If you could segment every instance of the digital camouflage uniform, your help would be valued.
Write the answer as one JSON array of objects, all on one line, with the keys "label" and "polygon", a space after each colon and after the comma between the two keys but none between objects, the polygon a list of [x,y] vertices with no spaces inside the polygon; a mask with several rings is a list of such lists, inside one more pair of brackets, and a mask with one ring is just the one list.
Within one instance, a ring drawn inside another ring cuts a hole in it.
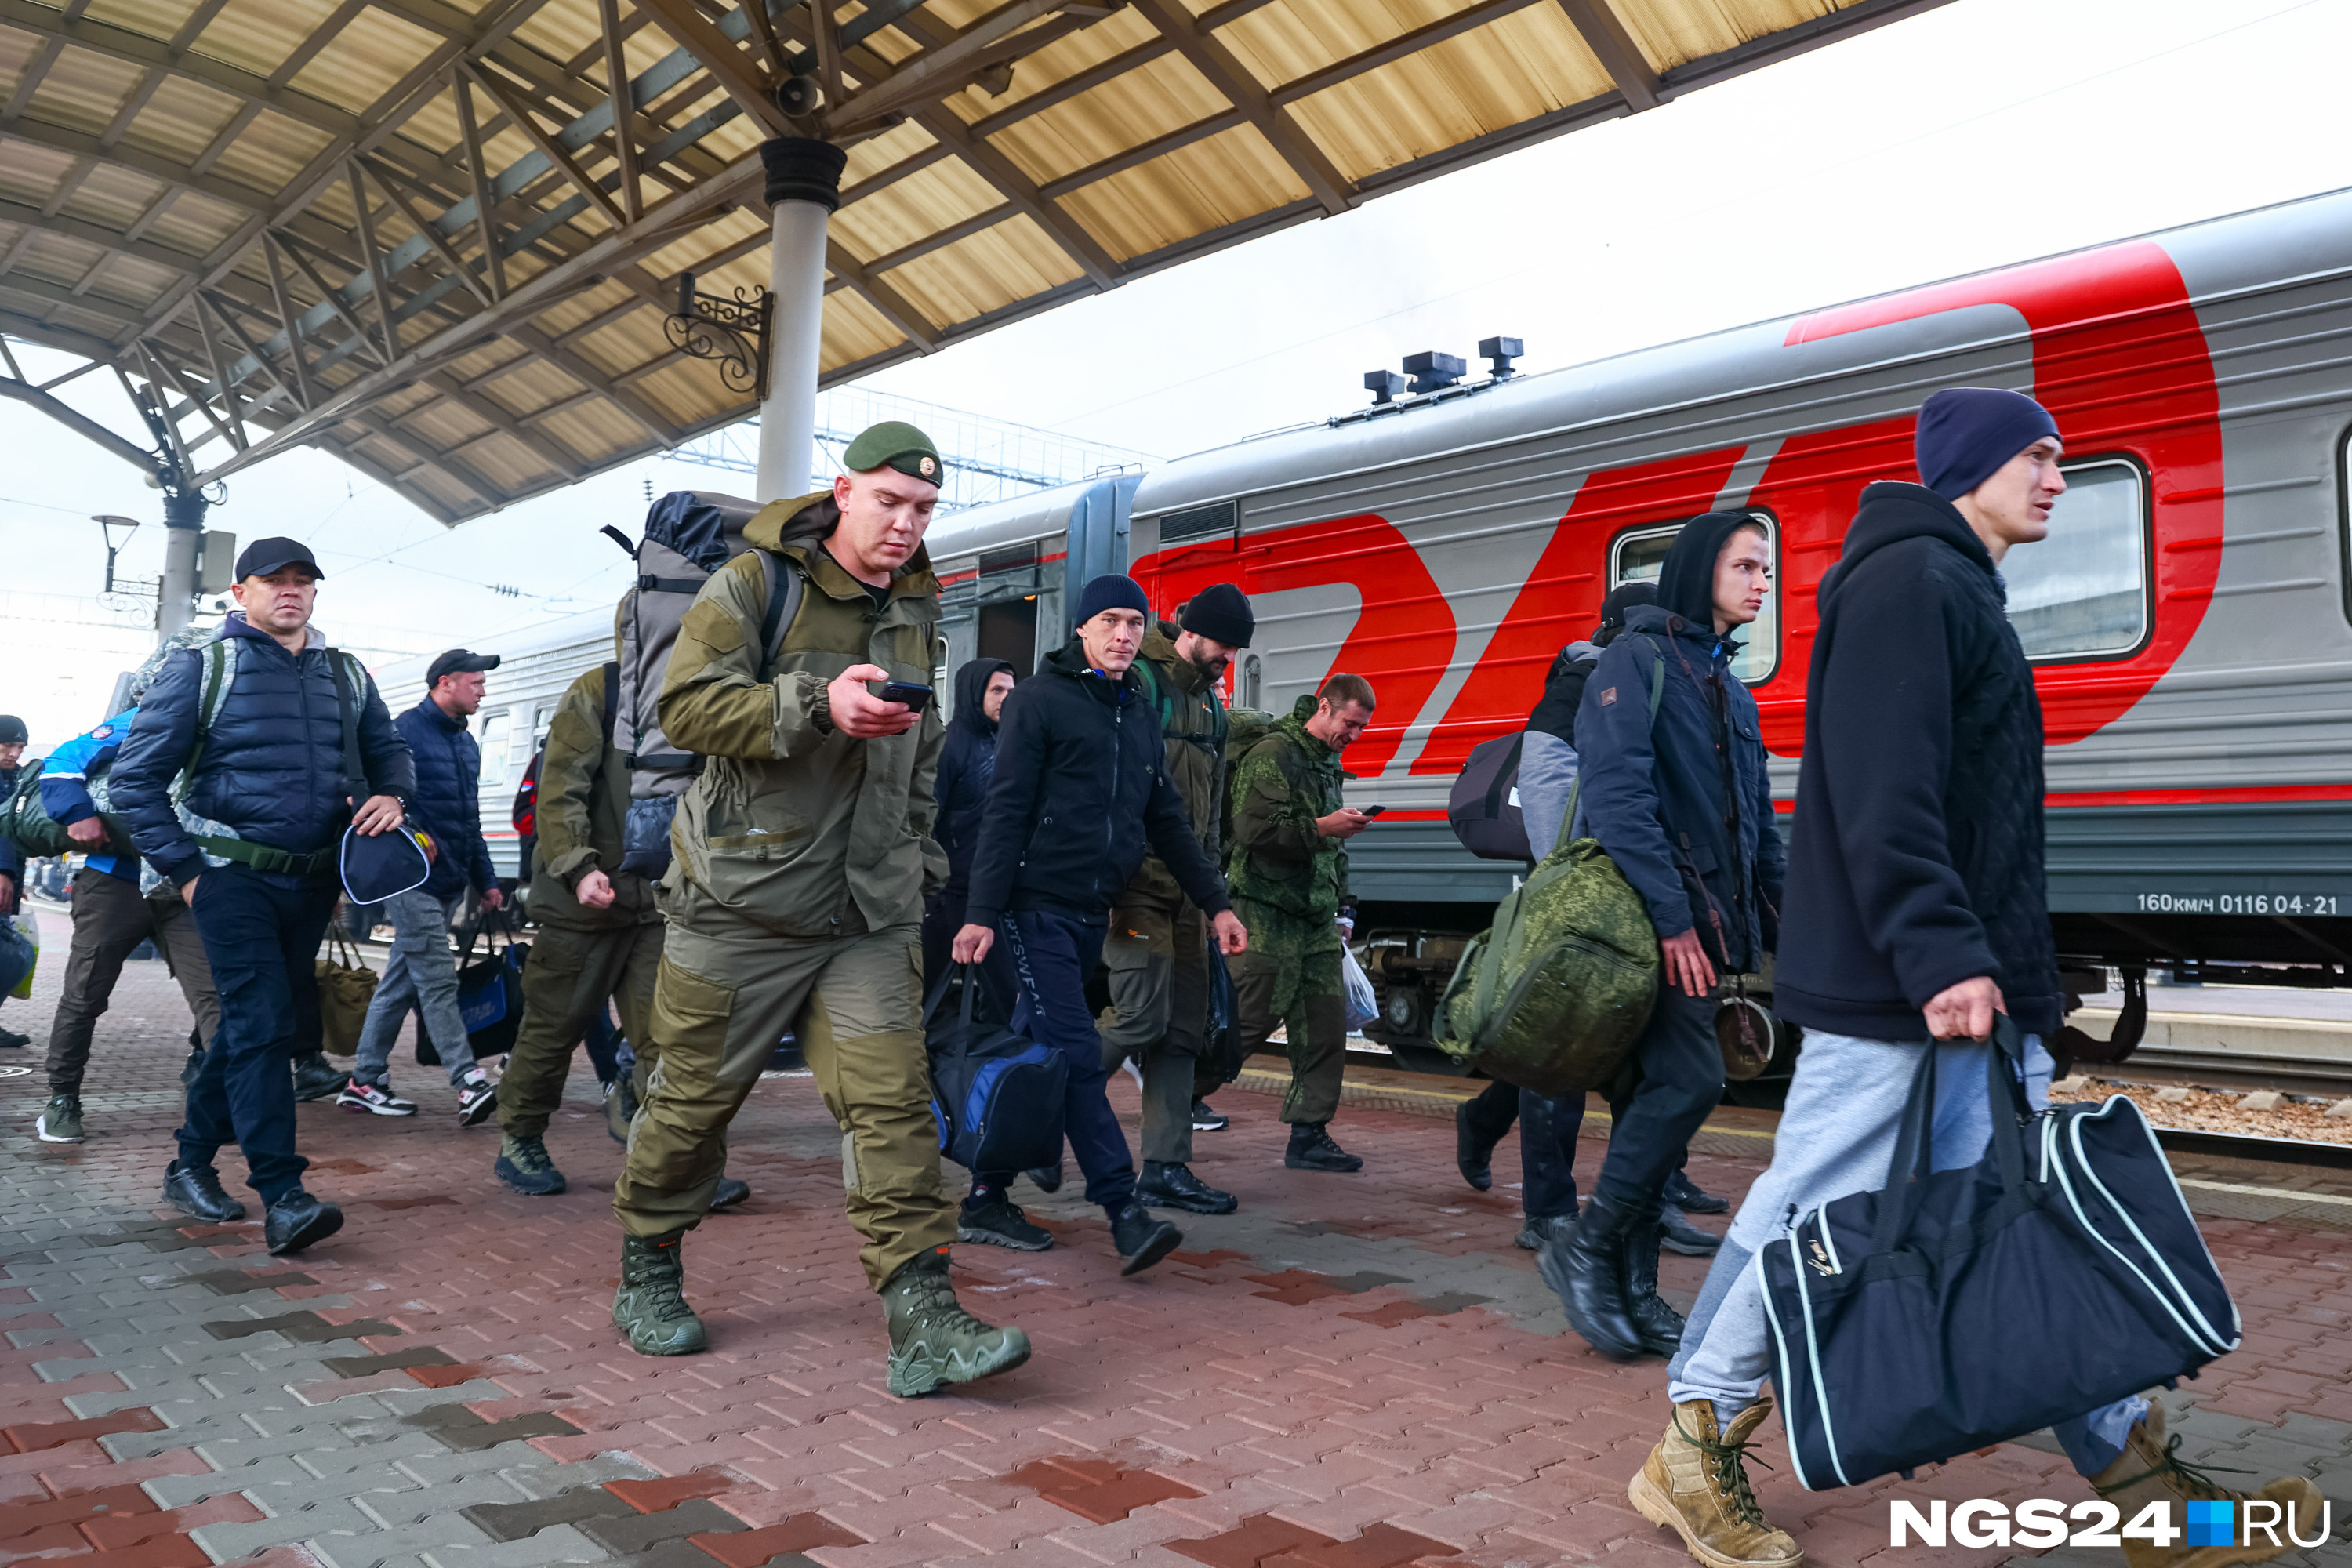
[{"label": "digital camouflage uniform", "polygon": [[1335,922],[1347,896],[1347,856],[1341,840],[1320,835],[1315,821],[1344,805],[1339,754],[1307,731],[1304,721],[1315,713],[1318,700],[1310,693],[1241,757],[1230,784],[1233,810],[1228,879],[1234,909],[1248,928],[1248,949],[1234,964],[1234,976],[1243,1047],[1253,1053],[1263,1047],[1277,1023],[1285,1025],[1293,1078],[1281,1111],[1285,1122],[1318,1126],[1329,1121],[1338,1109],[1345,1054],[1346,1025],[1342,973],[1343,939]]},{"label": "digital camouflage uniform", "polygon": [[[1195,1070],[1205,1040],[1209,990],[1205,918],[1186,900],[1169,868],[1155,856],[1146,859],[1112,910],[1103,953],[1116,1016],[1100,1029],[1104,1068],[1113,1071],[1132,1056],[1143,1072],[1143,1158],[1148,1162],[1185,1164],[1191,1161]],[[1144,639],[1135,665],[1161,718],[1168,770],[1205,856],[1217,860],[1227,719],[1213,683],[1199,668],[1176,653],[1177,626],[1164,620]]]},{"label": "digital camouflage uniform", "polygon": [[[541,1139],[561,1099],[572,1052],[609,999],[617,1001],[623,1030],[637,1053],[636,1081],[641,1090],[656,1051],[650,1019],[664,932],[653,886],[644,876],[620,870],[624,820],[631,790],[626,764],[607,727],[609,665],[587,670],[568,688],[551,721],[541,768],[529,910],[539,930],[520,980],[526,1009],[498,1095],[502,1129],[511,1138]],[[576,898],[577,884],[591,869],[602,869],[613,884],[614,902],[603,910],[586,908]]]},{"label": "digital camouflage uniform", "polygon": [[[943,727],[935,707],[904,735],[856,740],[833,728],[826,684],[856,664],[880,665],[894,680],[930,683],[940,587],[920,549],[897,574],[881,606],[822,546],[835,514],[821,493],[766,506],[745,529],[752,549],[711,575],[684,617],[658,703],[663,734],[709,763],[679,804],[672,833],[675,863],[660,886],[668,925],[654,999],[651,1037],[655,1056],[614,1208],[629,1237],[664,1239],[699,1223],[723,1171],[723,1131],[786,1032],[796,1032],[826,1107],[844,1130],[847,1214],[866,1241],[860,1258],[876,1289],[920,1255],[944,1249],[956,1237],[954,1205],[944,1194],[920,1016],[922,968],[919,925],[926,892],[945,881],[946,859],[929,835]],[[775,550],[807,585],[773,668],[763,668],[762,621],[769,596],[759,549]]]}]

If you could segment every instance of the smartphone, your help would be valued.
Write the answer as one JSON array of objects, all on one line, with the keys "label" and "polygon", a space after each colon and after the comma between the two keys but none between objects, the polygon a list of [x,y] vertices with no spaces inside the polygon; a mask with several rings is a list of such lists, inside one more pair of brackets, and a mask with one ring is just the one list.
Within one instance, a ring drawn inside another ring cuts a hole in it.
[{"label": "smartphone", "polygon": [[933,694],[933,689],[928,685],[893,680],[884,682],[877,695],[880,700],[903,704],[919,713],[926,709]]},{"label": "smartphone", "polygon": [[1355,808],[1362,815],[1369,817],[1377,816],[1387,809],[1386,805],[1375,804]]}]

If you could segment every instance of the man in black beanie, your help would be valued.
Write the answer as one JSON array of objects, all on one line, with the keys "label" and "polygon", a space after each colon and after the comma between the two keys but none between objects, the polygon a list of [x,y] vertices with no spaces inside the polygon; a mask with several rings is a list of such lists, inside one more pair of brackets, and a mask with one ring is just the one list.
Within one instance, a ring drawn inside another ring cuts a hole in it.
[{"label": "man in black beanie", "polygon": [[1180,1244],[1181,1232],[1144,1207],[1122,1129],[1105,1095],[1104,1047],[1086,997],[1086,982],[1102,953],[1111,909],[1150,852],[1165,864],[1184,898],[1207,915],[1223,952],[1239,953],[1247,942],[1215,867],[1196,838],[1169,768],[1160,718],[1135,666],[1150,609],[1140,584],[1115,574],[1087,583],[1076,608],[1076,636],[1008,696],[1002,711],[995,769],[971,879],[966,923],[952,942],[956,963],[981,963],[1000,940],[1011,950],[1021,992],[1012,1028],[1064,1054],[1067,1061],[1066,1137],[1087,1180],[1087,1198],[1105,1209],[1125,1275],[1150,1268]]},{"label": "man in black beanie", "polygon": [[[1203,913],[1188,900],[1165,861],[1149,857],[1113,906],[1104,951],[1116,1020],[1102,1030],[1105,1070],[1135,1062],[1143,1089],[1141,1199],[1147,1205],[1204,1214],[1229,1214],[1238,1206],[1234,1195],[1203,1183],[1192,1173],[1196,1070],[1206,1041],[1210,983]],[[1245,596],[1232,584],[1219,584],[1203,590],[1181,609],[1176,623],[1161,620],[1145,637],[1133,667],[1163,731],[1167,772],[1183,803],[1195,837],[1213,865],[1220,859],[1220,826],[1228,722],[1216,684],[1254,634],[1254,616]]]}]

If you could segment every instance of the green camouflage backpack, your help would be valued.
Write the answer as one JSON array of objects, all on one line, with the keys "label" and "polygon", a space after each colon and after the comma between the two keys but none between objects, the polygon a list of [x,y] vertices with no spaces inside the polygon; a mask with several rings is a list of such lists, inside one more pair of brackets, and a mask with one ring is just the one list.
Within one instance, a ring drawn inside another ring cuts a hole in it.
[{"label": "green camouflage backpack", "polygon": [[[1469,942],[1435,1009],[1435,1032],[1442,1050],[1491,1077],[1549,1097],[1607,1085],[1649,1019],[1659,982],[1660,949],[1646,905],[1594,837],[1568,840],[1576,815],[1580,776],[1553,847],[1526,881],[1500,901],[1492,926]],[[1649,720],[1654,725],[1664,692],[1664,657],[1652,670]]]}]

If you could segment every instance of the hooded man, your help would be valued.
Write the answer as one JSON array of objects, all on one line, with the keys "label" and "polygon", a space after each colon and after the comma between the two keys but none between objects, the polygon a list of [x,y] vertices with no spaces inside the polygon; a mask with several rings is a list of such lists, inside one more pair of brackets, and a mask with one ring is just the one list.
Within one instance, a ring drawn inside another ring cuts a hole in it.
[{"label": "hooded man", "polygon": [[[928,436],[894,420],[871,427],[849,444],[831,489],[767,505],[744,529],[751,548],[709,576],[683,617],[657,703],[667,741],[708,761],[677,805],[670,839],[677,858],[660,886],[667,927],[649,1027],[656,1057],[613,1198],[625,1239],[613,1318],[639,1354],[686,1354],[706,1348],[705,1327],[683,1298],[682,1237],[707,1215],[723,1174],[725,1131],[787,1031],[796,1032],[825,1105],[843,1130],[845,1199],[867,1281],[882,1296],[889,1341],[887,1388],[903,1398],[1008,1370],[1027,1360],[1031,1344],[1019,1329],[987,1326],[961,1309],[947,1270],[956,1219],[943,1189],[921,1016],[923,897],[945,880],[945,858],[930,836],[944,728],[934,709],[881,698],[875,684],[929,685],[939,616],[939,584],[921,545],[938,500],[942,463]],[[793,601],[790,622],[769,626],[770,611]]]},{"label": "hooded man", "polygon": [[1772,584],[1772,550],[1762,522],[1748,512],[1713,512],[1685,524],[1662,562],[1655,605],[1635,605],[1583,688],[1575,731],[1582,780],[1579,817],[1646,904],[1664,959],[1656,1001],[1630,1058],[1636,1083],[1612,1125],[1609,1151],[1573,1231],[1541,1247],[1540,1271],[1560,1296],[1571,1328],[1612,1360],[1673,1351],[1683,1323],[1654,1289],[1664,1194],[1694,1133],[1720,1100],[1725,1074],[1714,1025],[1717,979],[1756,970],[1774,946],[1783,863],[1755,700],[1730,668],[1741,647],[1730,634],[1756,618]]},{"label": "hooded man", "polygon": [[[0,715],[0,799],[15,790],[23,752],[29,742],[29,731],[21,719],[13,715]],[[0,920],[15,915],[20,904],[26,858],[12,840],[0,836]],[[0,1047],[23,1048],[30,1044],[30,1037],[0,1027]]]},{"label": "hooded man", "polygon": [[[927,900],[923,926],[926,983],[934,984],[951,963],[952,937],[962,925],[984,806],[993,777],[1002,710],[1017,681],[1013,665],[1002,659],[980,658],[961,665],[953,679],[953,707],[934,785],[938,810],[931,834],[945,853],[949,869],[946,883]],[[983,964],[982,978],[1008,1016],[1014,999],[1009,973],[1001,963]]]},{"label": "hooded man", "polygon": [[[2009,549],[2047,537],[2051,508],[2066,489],[2056,423],[2034,400],[2009,391],[1963,388],[1937,392],[1921,409],[1915,447],[1923,484],[1872,483],[1817,597],[1822,618],[1811,652],[1785,942],[1777,960],[1775,1009],[1807,1030],[1768,1169],[1752,1186],[1707,1277],[1669,1373],[1673,1421],[1628,1489],[1643,1515],[1676,1531],[1701,1563],[1795,1568],[1804,1554],[1756,1505],[1743,1470],[1744,1452],[1771,1405],[1759,1395],[1773,1367],[1753,1257],[1801,1211],[1883,1184],[1920,1053],[1938,1053],[1931,1143],[1937,1169],[1976,1164],[1991,1139],[1985,1084],[1994,1012],[2008,1011],[2026,1038],[2028,1095],[2052,1065],[2039,1040],[2059,1026],[2063,1005],[2043,886],[2042,719],[2031,668],[2008,619],[2000,564]],[[2055,1435],[2078,1470],[2128,1520],[2154,1503],[2185,1521],[2188,1499],[2244,1500],[2174,1458],[2160,1407],[2136,1396],[2056,1426]],[[2156,1544],[2126,1532],[2129,1568],[2214,1568],[2264,1560],[2285,1548]],[[2316,1514],[2320,1494],[2296,1476],[2265,1485],[2263,1497]]]},{"label": "hooded man", "polygon": [[1171,775],[1161,719],[1135,668],[1151,609],[1143,589],[1130,578],[1111,574],[1087,582],[1079,596],[1075,637],[1005,703],[996,773],[985,811],[967,913],[952,947],[958,962],[981,963],[1002,942],[1013,957],[1021,992],[1011,1027],[1066,1058],[1066,1135],[1087,1182],[1087,1197],[1105,1210],[1125,1275],[1154,1266],[1182,1240],[1176,1226],[1154,1217],[1138,1196],[1134,1163],[1107,1097],[1103,1043],[1086,999],[1087,982],[1101,955],[1113,908],[1150,853],[1163,861],[1183,897],[1206,913],[1224,952],[1240,952],[1246,940],[1213,862],[1200,847]]}]

